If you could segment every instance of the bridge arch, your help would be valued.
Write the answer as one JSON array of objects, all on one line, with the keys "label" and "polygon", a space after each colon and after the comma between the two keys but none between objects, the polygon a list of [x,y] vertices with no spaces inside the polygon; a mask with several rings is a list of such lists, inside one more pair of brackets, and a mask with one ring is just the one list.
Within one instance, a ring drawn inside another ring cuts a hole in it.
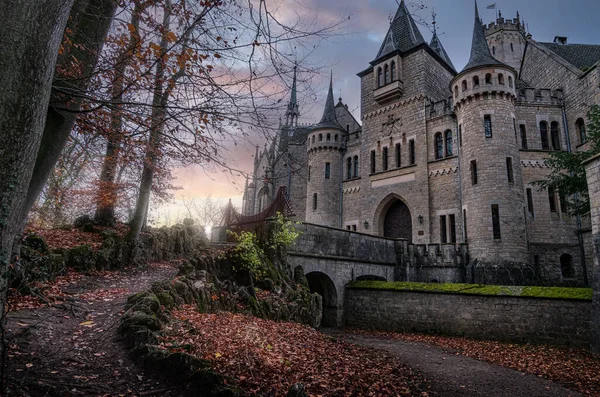
[{"label": "bridge arch", "polygon": [[413,239],[412,215],[409,207],[405,200],[399,195],[392,193],[383,199],[377,208],[375,214],[375,222],[379,236],[391,238],[400,238],[408,240],[411,244]]},{"label": "bridge arch", "polygon": [[317,293],[322,296],[323,300],[322,306],[323,310],[323,313],[321,325],[324,327],[338,327],[338,292],[334,282],[327,274],[317,271],[307,273],[306,276],[311,292]]}]

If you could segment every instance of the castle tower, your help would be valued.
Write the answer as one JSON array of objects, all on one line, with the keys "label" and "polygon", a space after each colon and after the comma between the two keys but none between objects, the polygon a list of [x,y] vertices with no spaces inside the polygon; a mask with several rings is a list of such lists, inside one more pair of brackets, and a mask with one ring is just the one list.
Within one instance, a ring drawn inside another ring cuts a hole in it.
[{"label": "castle tower", "polygon": [[340,227],[340,200],[341,164],[343,145],[345,131],[340,125],[337,120],[333,95],[332,80],[330,79],[329,91],[325,105],[324,112],[320,122],[314,126],[308,137],[307,149],[308,153],[308,177],[306,203],[306,222],[332,227]]},{"label": "castle tower", "polygon": [[526,36],[525,25],[521,21],[518,11],[516,18],[512,20],[502,18],[501,12],[495,21],[484,27],[485,36],[490,50],[493,56],[498,60],[514,68],[519,74],[526,43]]},{"label": "castle tower", "polygon": [[525,225],[523,182],[519,148],[516,137],[515,107],[516,95],[516,70],[492,57],[485,39],[483,26],[475,2],[475,19],[471,54],[468,64],[451,82],[455,110],[459,127],[459,143],[463,208],[463,216],[466,220],[466,233],[471,258],[486,262],[527,262],[527,239]]},{"label": "castle tower", "polygon": [[286,112],[286,126],[298,126],[298,119],[300,115],[298,102],[297,101],[297,93],[296,76],[297,66],[295,66],[294,69],[293,81],[291,95]]}]

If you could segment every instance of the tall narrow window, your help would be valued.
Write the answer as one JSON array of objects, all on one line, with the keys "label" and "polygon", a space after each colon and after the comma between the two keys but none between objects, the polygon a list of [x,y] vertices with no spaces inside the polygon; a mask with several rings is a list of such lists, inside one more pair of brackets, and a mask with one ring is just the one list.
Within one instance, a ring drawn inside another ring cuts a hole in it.
[{"label": "tall narrow window", "polygon": [[330,179],[331,173],[331,165],[328,161],[326,164],[325,162],[325,179]]},{"label": "tall narrow window", "polygon": [[513,43],[510,43],[511,51],[514,52],[514,48]]},{"label": "tall narrow window", "polygon": [[317,202],[318,198],[318,194],[316,193],[314,193],[313,196],[313,210],[317,210],[318,200]]},{"label": "tall narrow window", "polygon": [[553,188],[552,187],[548,187],[548,195],[550,210],[552,212],[557,212],[556,201],[555,192]]},{"label": "tall narrow window", "polygon": [[331,135],[329,132],[326,136],[326,141],[331,141]]},{"label": "tall narrow window", "polygon": [[560,204],[561,212],[563,215],[567,215],[568,213],[568,203],[565,195],[561,193],[559,193],[559,200]]},{"label": "tall narrow window", "polygon": [[323,141],[323,135],[321,134],[319,134],[318,137],[319,142]]},{"label": "tall narrow window", "polygon": [[389,68],[387,64],[384,67],[384,83],[387,84],[390,82],[389,77]]},{"label": "tall narrow window", "polygon": [[534,216],[534,210],[532,194],[532,190],[531,188],[527,188],[526,190],[527,200],[527,205],[528,211],[533,218]]},{"label": "tall narrow window", "polygon": [[458,88],[458,86],[455,86],[454,90],[455,98],[457,98],[459,93]]},{"label": "tall narrow window", "polygon": [[492,74],[488,73],[487,75],[486,73],[485,79],[486,85],[492,85]]},{"label": "tall narrow window", "polygon": [[376,152],[373,150],[372,149],[370,156],[370,162],[371,174],[374,174],[376,171]]},{"label": "tall narrow window", "polygon": [[399,143],[398,142],[395,146],[395,164],[396,168],[400,168],[401,166],[401,144]]},{"label": "tall narrow window", "polygon": [[494,45],[492,48],[492,54],[495,55],[496,53],[496,48]]},{"label": "tall narrow window", "polygon": [[311,167],[309,164],[308,169],[308,174],[307,178],[309,182],[310,181],[311,175]]},{"label": "tall narrow window", "polygon": [[583,144],[587,142],[586,129],[584,120],[580,117],[576,122],[577,129],[580,140],[580,143]]},{"label": "tall narrow window", "polygon": [[347,179],[352,179],[352,159],[353,158],[349,157],[347,159]]},{"label": "tall narrow window", "polygon": [[459,124],[458,130],[459,138],[459,147],[462,147],[463,140],[462,139],[462,124]]},{"label": "tall narrow window", "polygon": [[451,130],[447,130],[446,132],[445,130],[445,140],[446,152],[446,156],[452,156],[453,154],[453,141],[452,132]]},{"label": "tall narrow window", "polygon": [[478,76],[474,76],[473,79],[473,84],[474,88],[477,87],[479,87],[479,78]]},{"label": "tall narrow window", "polygon": [[551,141],[553,150],[561,150],[560,138],[560,134],[559,123],[557,122],[552,122],[551,125]]},{"label": "tall narrow window", "polygon": [[504,76],[503,74],[499,74],[498,77],[498,84],[501,85],[505,85]]},{"label": "tall narrow window", "polygon": [[560,258],[561,269],[562,277],[565,278],[574,278],[575,276],[575,269],[573,266],[573,259],[571,255],[567,254],[563,254]]},{"label": "tall narrow window", "polygon": [[448,242],[447,235],[447,230],[446,217],[447,216],[444,215],[440,216],[440,239],[441,243],[446,243]]},{"label": "tall narrow window", "polygon": [[544,150],[549,150],[548,128],[548,124],[544,121],[540,122],[540,134],[542,146],[543,151]]},{"label": "tall narrow window", "polygon": [[396,69],[396,65],[395,61],[392,61],[390,65],[391,75],[391,82],[396,81],[397,76],[396,78],[397,73]]},{"label": "tall narrow window", "polygon": [[491,138],[492,136],[492,126],[491,115],[485,115],[484,118],[484,127],[485,137],[487,138]]},{"label": "tall narrow window", "polygon": [[354,170],[353,174],[354,178],[357,178],[359,175],[359,158],[358,156],[354,156],[353,162]]},{"label": "tall narrow window", "polygon": [[517,134],[516,121],[514,117],[513,120],[513,126],[515,139],[515,143],[518,143],[518,138]]},{"label": "tall narrow window", "polygon": [[450,242],[452,243],[456,243],[457,239],[456,238],[456,218],[454,214],[450,214],[449,216],[450,236]]},{"label": "tall narrow window", "polygon": [[472,185],[476,185],[478,181],[477,169],[477,165],[476,160],[472,160],[470,163],[470,168]]},{"label": "tall narrow window", "polygon": [[506,157],[506,161],[507,177],[509,183],[514,183],[513,165],[511,157]]},{"label": "tall narrow window", "polygon": [[443,153],[444,147],[443,140],[441,132],[437,132],[439,133],[436,133],[434,138],[435,148],[435,159],[440,159],[443,157]]},{"label": "tall narrow window", "polygon": [[383,72],[381,67],[379,67],[377,71],[378,75],[378,87],[382,87],[384,85],[383,78]]},{"label": "tall narrow window", "polygon": [[527,136],[526,130],[526,126],[523,124],[520,125],[520,126],[521,146],[522,149],[528,149]]},{"label": "tall narrow window", "polygon": [[346,126],[346,130],[349,134],[350,127],[350,124],[347,124]]},{"label": "tall narrow window", "polygon": [[462,92],[465,92],[467,89],[467,82],[468,81],[464,80],[462,82]]},{"label": "tall narrow window", "polygon": [[411,165],[414,165],[416,162],[415,148],[415,144],[414,140],[410,140],[409,143],[409,161]]},{"label": "tall narrow window", "polygon": [[463,211],[463,222],[464,234],[464,238],[465,244],[468,240],[467,225],[467,213],[466,209],[464,210]]},{"label": "tall narrow window", "polygon": [[509,86],[511,88],[513,88],[513,79],[510,75],[508,78]]},{"label": "tall narrow window", "polygon": [[387,171],[388,169],[388,147],[384,147],[382,151],[382,167],[383,171]]},{"label": "tall narrow window", "polygon": [[499,206],[496,204],[492,204],[494,205],[491,205],[492,218],[493,230],[493,238],[496,239],[501,239],[500,221]]}]

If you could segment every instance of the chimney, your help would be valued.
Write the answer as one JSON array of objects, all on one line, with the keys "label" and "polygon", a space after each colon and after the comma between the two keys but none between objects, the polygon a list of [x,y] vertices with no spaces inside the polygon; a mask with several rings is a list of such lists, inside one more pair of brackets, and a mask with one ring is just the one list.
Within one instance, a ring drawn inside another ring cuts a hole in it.
[{"label": "chimney", "polygon": [[563,36],[555,36],[554,40],[554,44],[555,43],[562,45],[566,45],[567,43],[568,38]]}]

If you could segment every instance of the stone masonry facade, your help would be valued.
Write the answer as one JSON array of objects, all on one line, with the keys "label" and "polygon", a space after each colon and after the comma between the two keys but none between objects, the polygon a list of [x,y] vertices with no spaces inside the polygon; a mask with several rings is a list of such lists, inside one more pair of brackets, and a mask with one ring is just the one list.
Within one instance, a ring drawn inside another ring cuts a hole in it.
[{"label": "stone masonry facade", "polygon": [[[411,252],[428,252],[431,245],[463,255],[460,262],[469,264],[437,272],[406,272],[408,281],[515,283],[575,286],[591,285],[594,258],[592,226],[588,218],[577,219],[566,214],[569,198],[556,191],[543,190],[534,182],[546,179],[550,171],[544,161],[552,150],[575,151],[587,148],[585,130],[589,106],[600,103],[600,45],[568,44],[566,38],[557,37],[554,43],[537,42],[526,31],[518,13],[515,19],[500,19],[485,25],[476,13],[470,61],[461,72],[456,70],[435,32],[430,42],[426,43],[402,0],[381,48],[366,69],[357,74],[361,82],[361,119],[355,119],[341,98],[334,104],[331,83],[322,121],[309,125],[297,124],[301,107],[296,98],[296,75],[285,119],[274,142],[256,151],[254,170],[244,193],[243,213],[258,214],[271,202],[279,186],[285,185],[297,220],[345,230],[407,241]],[[495,268],[508,269],[504,277],[492,275]]]},{"label": "stone masonry facade", "polygon": [[595,248],[594,263],[593,288],[592,315],[592,341],[591,346],[594,353],[600,355],[600,154],[586,162],[586,171],[588,183],[588,188],[590,197],[592,229],[593,239]]}]

